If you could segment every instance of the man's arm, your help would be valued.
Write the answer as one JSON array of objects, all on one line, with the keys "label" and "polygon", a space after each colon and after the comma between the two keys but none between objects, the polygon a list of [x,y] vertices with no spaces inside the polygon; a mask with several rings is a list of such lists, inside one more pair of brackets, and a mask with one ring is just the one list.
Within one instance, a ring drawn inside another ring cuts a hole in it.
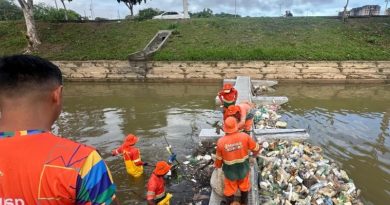
[{"label": "man's arm", "polygon": [[235,102],[238,98],[238,92],[234,87],[232,91],[234,92],[234,100]]},{"label": "man's arm", "polygon": [[112,151],[112,155],[115,156],[116,156],[123,153],[123,149],[121,145],[120,147],[119,147],[116,149]]},{"label": "man's arm", "polygon": [[91,203],[94,204],[103,204],[107,205],[111,204],[115,197],[116,187],[114,183],[110,172],[108,168],[97,151],[93,151],[87,158],[79,172],[79,176],[77,180],[76,191],[77,195],[76,198],[77,204]]},{"label": "man's arm", "polygon": [[256,142],[248,135],[247,134],[248,140],[248,146],[251,151],[252,151],[254,156],[257,156],[259,152],[261,149],[260,145]]},{"label": "man's arm", "polygon": [[242,106],[239,106],[241,111],[240,116],[241,114],[240,119],[238,123],[238,127],[240,130],[244,128],[246,119],[247,112],[246,109],[243,109]]},{"label": "man's arm", "polygon": [[134,161],[135,165],[139,166],[144,165],[144,163],[141,159],[141,157],[140,152],[137,148],[133,155],[132,158],[133,156],[132,160]]},{"label": "man's arm", "polygon": [[214,165],[217,168],[221,168],[222,166],[222,155],[221,146],[217,145],[219,144],[217,142],[216,157]]},{"label": "man's arm", "polygon": [[221,103],[223,104],[222,93],[223,92],[219,92],[218,95],[218,97]]}]

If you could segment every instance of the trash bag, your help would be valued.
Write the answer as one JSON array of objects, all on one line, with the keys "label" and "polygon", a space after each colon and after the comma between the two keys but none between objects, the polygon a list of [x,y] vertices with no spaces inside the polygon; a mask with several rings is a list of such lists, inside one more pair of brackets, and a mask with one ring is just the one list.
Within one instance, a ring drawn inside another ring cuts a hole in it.
[{"label": "trash bag", "polygon": [[210,180],[210,184],[212,188],[215,192],[216,193],[220,196],[224,196],[224,177],[225,179],[224,174],[222,169],[214,169]]}]

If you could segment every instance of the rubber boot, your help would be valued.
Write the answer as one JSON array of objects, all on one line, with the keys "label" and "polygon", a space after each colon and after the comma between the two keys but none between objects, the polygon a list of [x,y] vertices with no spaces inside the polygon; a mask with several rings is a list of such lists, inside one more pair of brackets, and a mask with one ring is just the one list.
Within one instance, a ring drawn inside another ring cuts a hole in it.
[{"label": "rubber boot", "polygon": [[230,196],[225,196],[225,200],[221,202],[221,205],[232,205],[230,204],[234,202],[234,195]]},{"label": "rubber boot", "polygon": [[241,192],[241,194],[240,201],[241,205],[247,205],[248,203],[248,193],[250,192]]}]

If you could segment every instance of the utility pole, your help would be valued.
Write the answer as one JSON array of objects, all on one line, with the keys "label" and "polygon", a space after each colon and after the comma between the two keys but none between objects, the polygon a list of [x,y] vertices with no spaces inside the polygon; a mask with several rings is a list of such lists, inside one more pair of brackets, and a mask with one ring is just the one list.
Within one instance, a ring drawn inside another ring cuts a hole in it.
[{"label": "utility pole", "polygon": [[94,20],[94,16],[93,7],[93,0],[91,0],[90,7],[91,16],[91,20]]},{"label": "utility pole", "polygon": [[235,0],[235,18],[237,18],[237,0]]},{"label": "utility pole", "polygon": [[183,13],[185,18],[188,18],[189,17],[188,10],[188,0],[183,0]]}]

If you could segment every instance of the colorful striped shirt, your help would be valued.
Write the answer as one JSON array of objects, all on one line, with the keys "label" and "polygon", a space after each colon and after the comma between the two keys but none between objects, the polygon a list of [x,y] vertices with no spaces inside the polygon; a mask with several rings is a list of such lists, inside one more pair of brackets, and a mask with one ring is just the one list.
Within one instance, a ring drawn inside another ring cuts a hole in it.
[{"label": "colorful striped shirt", "polygon": [[94,149],[54,135],[52,133],[39,130],[24,130],[26,131],[6,132],[0,132],[0,170],[2,174],[0,178],[0,198],[20,200],[28,204],[76,204],[81,205],[110,204],[115,197],[116,186],[113,181],[110,171],[96,150]]}]

